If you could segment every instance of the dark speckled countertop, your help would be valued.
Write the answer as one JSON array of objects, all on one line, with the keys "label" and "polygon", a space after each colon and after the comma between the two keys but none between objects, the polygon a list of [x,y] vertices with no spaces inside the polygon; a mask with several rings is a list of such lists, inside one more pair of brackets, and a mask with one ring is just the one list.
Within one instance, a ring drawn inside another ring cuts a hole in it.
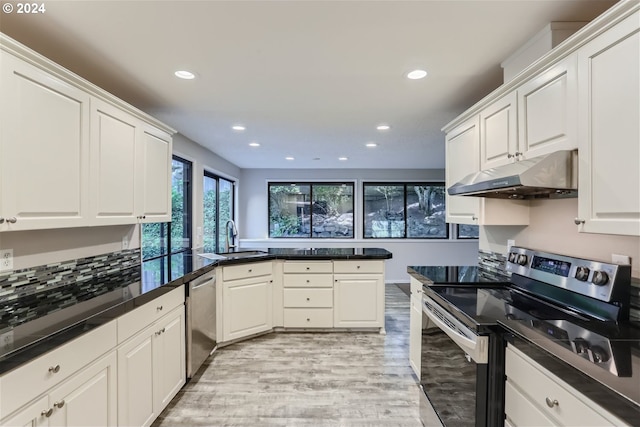
[{"label": "dark speckled countertop", "polygon": [[[80,290],[72,285],[65,289],[58,287],[49,292],[40,292],[37,297],[51,302],[51,309],[42,306],[37,317],[18,322],[13,318],[11,324],[0,323],[0,330],[11,329],[13,344],[5,346],[0,350],[0,374],[7,372],[85,333],[102,325],[219,266],[263,261],[276,259],[293,260],[312,260],[391,259],[392,253],[382,248],[276,248],[258,249],[262,254],[245,257],[241,253],[249,250],[242,248],[237,257],[212,260],[202,256],[200,250],[187,251],[146,261],[140,265],[97,277],[90,285]],[[10,302],[12,311],[18,313],[23,300],[19,298]]]}]

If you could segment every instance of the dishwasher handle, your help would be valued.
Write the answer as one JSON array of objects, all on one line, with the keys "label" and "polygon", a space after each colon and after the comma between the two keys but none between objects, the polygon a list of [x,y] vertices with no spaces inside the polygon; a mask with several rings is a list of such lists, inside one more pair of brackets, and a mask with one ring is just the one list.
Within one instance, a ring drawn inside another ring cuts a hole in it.
[{"label": "dishwasher handle", "polygon": [[189,282],[189,286],[190,290],[194,290],[201,287],[209,285],[215,285],[215,281],[216,277],[214,272],[212,273],[208,273],[201,276]]}]

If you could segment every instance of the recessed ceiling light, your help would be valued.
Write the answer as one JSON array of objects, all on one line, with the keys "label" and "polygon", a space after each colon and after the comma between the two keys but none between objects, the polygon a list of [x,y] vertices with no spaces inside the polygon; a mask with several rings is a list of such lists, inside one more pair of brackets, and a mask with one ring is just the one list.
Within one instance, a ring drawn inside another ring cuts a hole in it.
[{"label": "recessed ceiling light", "polygon": [[256,142],[253,142],[249,143],[249,146],[254,147],[259,147],[260,145],[260,144]]},{"label": "recessed ceiling light", "polygon": [[193,79],[195,78],[195,74],[191,72],[184,70],[179,70],[174,73],[175,76],[179,78],[188,80]]},{"label": "recessed ceiling light", "polygon": [[286,158],[285,156],[285,159],[291,161],[295,159],[295,158],[291,156],[287,156]]},{"label": "recessed ceiling light", "polygon": [[417,69],[412,71],[407,74],[407,78],[415,80],[417,79],[421,79],[427,76],[427,72],[424,70]]},{"label": "recessed ceiling light", "polygon": [[366,144],[366,147],[376,147],[377,145],[377,144],[373,142],[370,142]]},{"label": "recessed ceiling light", "polygon": [[232,128],[233,130],[238,131],[243,131],[247,128],[245,126],[241,125],[233,125]]},{"label": "recessed ceiling light", "polygon": [[392,127],[389,125],[385,124],[381,124],[376,127],[377,130],[382,131],[388,130]]},{"label": "recessed ceiling light", "polygon": [[349,159],[346,157],[339,157],[338,160],[343,161],[345,161]]}]

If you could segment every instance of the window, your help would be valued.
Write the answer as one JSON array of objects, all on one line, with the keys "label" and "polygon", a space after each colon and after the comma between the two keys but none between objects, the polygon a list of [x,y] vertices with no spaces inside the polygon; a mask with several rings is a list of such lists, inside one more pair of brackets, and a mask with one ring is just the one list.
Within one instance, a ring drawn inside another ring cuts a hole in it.
[{"label": "window", "polygon": [[475,225],[457,224],[457,239],[479,239],[479,226]]},{"label": "window", "polygon": [[[235,183],[205,171],[203,185],[203,248],[205,252],[224,252],[226,248],[226,242],[227,236],[225,227],[228,221],[234,219],[234,205]],[[238,244],[230,240],[228,244]]]},{"label": "window", "polygon": [[151,223],[142,225],[142,236],[141,243],[143,260],[153,259],[165,255],[185,251],[191,247],[191,171],[192,167],[191,162],[174,156],[172,162],[172,184],[171,188],[172,212],[172,223]]},{"label": "window", "polygon": [[354,183],[268,183],[269,213],[269,238],[354,238],[353,220],[354,200]]},{"label": "window", "polygon": [[445,189],[443,183],[364,183],[364,234],[364,238],[405,238],[428,239],[447,239],[449,235],[449,227],[445,220]]}]

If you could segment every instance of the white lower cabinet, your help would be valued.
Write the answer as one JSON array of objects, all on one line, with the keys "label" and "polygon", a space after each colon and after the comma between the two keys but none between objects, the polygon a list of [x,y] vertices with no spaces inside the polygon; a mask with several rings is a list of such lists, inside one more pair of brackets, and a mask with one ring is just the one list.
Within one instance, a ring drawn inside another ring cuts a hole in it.
[{"label": "white lower cabinet", "polygon": [[272,289],[273,285],[272,262],[265,262],[223,267],[222,274],[217,276],[223,278],[222,289],[222,337],[221,342],[230,341],[270,330],[273,328],[273,296]]},{"label": "white lower cabinet", "polygon": [[627,425],[604,409],[537,363],[512,345],[508,345],[506,349],[505,366],[506,381],[505,386],[505,414],[507,423],[513,427],[572,426],[586,427],[591,426],[623,426]]},{"label": "white lower cabinet", "polygon": [[349,327],[360,328],[377,328],[384,329],[384,308],[385,304],[384,283],[384,261],[334,261],[334,327],[339,328]]},{"label": "white lower cabinet", "polygon": [[186,381],[185,352],[185,329],[184,306],[180,306],[129,340],[118,349],[118,424],[122,426],[149,426],[177,393]]},{"label": "white lower cabinet", "polygon": [[422,338],[422,284],[414,278],[411,278],[410,287],[411,285],[410,307],[409,346],[410,364],[415,374],[420,378],[421,366]]},{"label": "white lower cabinet", "polygon": [[1,426],[67,426],[71,427],[100,426],[117,426],[116,368],[117,364],[116,352],[113,351],[84,369],[53,389],[48,393],[27,405],[12,416],[0,422]]},{"label": "white lower cabinet", "polygon": [[333,314],[334,299],[333,278],[333,263],[329,261],[285,261],[283,269],[284,273],[283,278],[283,326],[287,328],[332,328],[334,323]]}]

